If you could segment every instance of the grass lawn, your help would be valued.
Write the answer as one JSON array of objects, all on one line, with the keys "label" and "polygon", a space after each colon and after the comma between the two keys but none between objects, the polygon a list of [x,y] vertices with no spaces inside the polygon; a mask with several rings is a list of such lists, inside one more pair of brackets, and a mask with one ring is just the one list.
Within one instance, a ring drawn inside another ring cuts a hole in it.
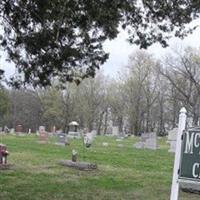
[{"label": "grass lawn", "polygon": [[[10,153],[8,160],[13,165],[12,170],[0,171],[0,200],[79,200],[135,200],[169,200],[170,196],[174,155],[168,152],[168,147],[164,138],[159,140],[160,149],[155,151],[151,150],[142,150],[134,149],[133,145],[137,140],[137,138],[128,138],[123,140],[124,148],[116,147],[119,142],[115,142],[115,138],[107,137],[97,137],[90,149],[83,148],[82,140],[71,140],[70,146],[63,147],[54,144],[54,140],[52,137],[49,144],[41,144],[37,143],[38,139],[36,136],[26,136],[22,137],[12,136],[1,136],[0,143],[6,144]],[[86,172],[61,166],[57,164],[60,159],[71,159],[71,153],[72,149],[76,149],[79,153],[78,160],[85,161],[98,164],[98,170]],[[200,195],[189,194],[180,192],[180,200],[195,200],[200,199]],[[101,142],[109,142],[109,147],[103,147]]]}]

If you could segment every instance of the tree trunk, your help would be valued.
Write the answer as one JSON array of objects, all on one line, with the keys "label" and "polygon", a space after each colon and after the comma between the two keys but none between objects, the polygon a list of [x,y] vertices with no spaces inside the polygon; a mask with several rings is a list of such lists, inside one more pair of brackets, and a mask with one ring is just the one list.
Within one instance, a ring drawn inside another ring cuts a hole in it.
[{"label": "tree trunk", "polygon": [[107,130],[108,116],[108,110],[106,109],[105,117],[104,130],[104,136],[106,134]]}]

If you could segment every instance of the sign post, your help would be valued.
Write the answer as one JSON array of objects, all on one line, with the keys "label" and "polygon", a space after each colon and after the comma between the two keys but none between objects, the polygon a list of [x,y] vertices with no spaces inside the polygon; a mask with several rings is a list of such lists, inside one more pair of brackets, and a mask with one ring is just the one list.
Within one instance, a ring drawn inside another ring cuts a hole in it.
[{"label": "sign post", "polygon": [[170,200],[178,200],[179,187],[178,176],[179,167],[181,154],[181,139],[183,131],[184,129],[185,131],[186,121],[186,112],[187,112],[185,108],[183,107],[180,111],[179,118],[178,131],[176,143],[175,161],[174,162],[173,176],[171,189],[171,193]]}]

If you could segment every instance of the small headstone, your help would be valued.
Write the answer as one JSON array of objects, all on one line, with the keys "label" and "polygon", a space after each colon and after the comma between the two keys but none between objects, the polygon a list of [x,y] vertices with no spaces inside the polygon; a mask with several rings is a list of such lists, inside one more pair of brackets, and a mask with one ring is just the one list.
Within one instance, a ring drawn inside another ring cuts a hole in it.
[{"label": "small headstone", "polygon": [[172,141],[176,140],[177,136],[178,128],[176,128],[172,129],[170,132],[169,130],[168,137],[168,141]]},{"label": "small headstone", "polygon": [[119,144],[117,145],[119,148],[123,148],[125,146],[123,144]]},{"label": "small headstone", "polygon": [[14,134],[15,133],[15,129],[13,128],[11,128],[10,131],[11,134]]},{"label": "small headstone", "polygon": [[42,143],[46,143],[48,138],[48,136],[45,130],[45,127],[44,126],[40,126],[39,129],[39,142]]},{"label": "small headstone", "polygon": [[103,141],[102,146],[107,147],[108,145],[108,143],[107,142],[104,142]]},{"label": "small headstone", "polygon": [[16,133],[22,133],[23,127],[22,129],[22,125],[17,125],[16,128]]},{"label": "small headstone", "polygon": [[143,148],[155,150],[158,148],[157,142],[157,138],[156,133],[152,133],[154,132],[150,133],[144,133],[141,135],[140,142],[139,142],[135,144],[134,145],[135,148],[139,148],[139,149]]},{"label": "small headstone", "polygon": [[115,140],[117,141],[115,142],[122,142],[124,140],[120,138],[119,138]]},{"label": "small headstone", "polygon": [[156,133],[151,134],[153,133],[151,133],[150,137],[145,141],[145,145],[144,148],[155,150],[159,147],[157,147],[157,142]]},{"label": "small headstone", "polygon": [[39,129],[39,133],[44,132],[45,132],[45,126],[40,126]]},{"label": "small headstone", "polygon": [[92,133],[87,133],[84,137],[84,143],[87,148],[88,148],[92,145],[93,139],[94,137]]},{"label": "small headstone", "polygon": [[118,136],[119,134],[119,127],[117,126],[113,126],[112,129],[112,135],[114,136]]},{"label": "small headstone", "polygon": [[93,137],[96,137],[97,133],[97,131],[96,130],[92,130],[91,133]]},{"label": "small headstone", "polygon": [[63,145],[63,146],[67,144],[68,144],[67,139],[65,133],[60,133],[56,136],[58,136],[58,142],[55,144],[59,145]]},{"label": "small headstone", "polygon": [[172,129],[170,132],[169,130],[168,137],[168,142],[170,145],[170,149],[167,151],[170,152],[175,153],[176,147],[176,140],[177,136],[178,128],[176,128]]},{"label": "small headstone", "polygon": [[143,149],[144,147],[144,143],[142,142],[137,142],[137,143],[133,145],[133,147],[139,149]]}]

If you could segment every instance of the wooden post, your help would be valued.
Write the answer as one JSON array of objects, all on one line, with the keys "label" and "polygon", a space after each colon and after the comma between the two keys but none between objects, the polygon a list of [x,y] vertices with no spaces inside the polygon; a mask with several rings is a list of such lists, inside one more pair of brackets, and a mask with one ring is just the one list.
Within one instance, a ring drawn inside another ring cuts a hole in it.
[{"label": "wooden post", "polygon": [[178,174],[179,166],[180,162],[181,146],[181,138],[183,131],[184,129],[185,131],[186,121],[186,112],[187,112],[185,108],[181,108],[179,116],[178,133],[177,132],[176,148],[174,164],[173,175],[171,190],[171,193],[170,200],[178,200],[179,189]]}]

